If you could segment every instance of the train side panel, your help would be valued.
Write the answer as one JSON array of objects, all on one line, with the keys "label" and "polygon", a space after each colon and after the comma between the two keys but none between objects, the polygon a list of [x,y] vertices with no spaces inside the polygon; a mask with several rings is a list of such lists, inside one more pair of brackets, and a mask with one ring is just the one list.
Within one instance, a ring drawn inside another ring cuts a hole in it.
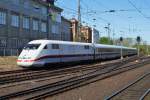
[{"label": "train side panel", "polygon": [[121,48],[123,52],[123,56],[129,56],[137,54],[137,50],[132,48],[123,47],[119,46],[115,46],[98,44],[83,43],[71,42],[58,41],[48,40],[36,40],[29,43],[30,44],[34,44],[32,45],[39,44],[40,44],[40,47],[36,49],[33,50],[32,48],[23,50],[18,59],[17,64],[21,66],[29,66],[27,67],[34,66],[43,66],[46,64],[54,64],[64,63],[77,62],[91,60],[102,60],[118,58],[121,56]]}]

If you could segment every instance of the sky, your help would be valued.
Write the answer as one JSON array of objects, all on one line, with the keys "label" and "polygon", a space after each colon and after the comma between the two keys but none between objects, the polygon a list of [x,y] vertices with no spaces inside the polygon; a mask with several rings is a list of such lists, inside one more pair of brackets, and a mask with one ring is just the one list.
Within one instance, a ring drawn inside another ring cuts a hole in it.
[{"label": "sky", "polygon": [[[100,34],[100,36],[108,36],[107,34],[107,30],[103,27],[106,27],[108,23],[110,23],[111,35],[112,38],[117,38],[121,37],[121,36],[125,38],[129,37],[132,38],[136,38],[137,36],[141,36],[142,40],[150,44],[150,0],[80,0],[81,2],[81,20],[83,24],[83,25],[87,25],[91,27],[92,27],[95,25],[96,25],[96,29],[99,30]],[[74,17],[77,18],[77,8],[78,0],[57,0],[55,5],[63,9],[62,15],[67,18],[70,19]],[[111,10],[115,10],[115,12],[108,12]],[[92,20],[95,19],[97,20]]]}]

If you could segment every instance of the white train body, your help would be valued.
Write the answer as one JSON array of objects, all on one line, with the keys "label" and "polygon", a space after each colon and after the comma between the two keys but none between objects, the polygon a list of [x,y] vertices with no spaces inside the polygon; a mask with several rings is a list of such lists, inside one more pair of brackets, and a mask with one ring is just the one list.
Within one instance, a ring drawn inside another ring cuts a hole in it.
[{"label": "white train body", "polygon": [[25,46],[23,50],[21,53],[18,58],[17,63],[20,66],[28,67],[33,66],[43,66],[47,64],[67,63],[71,62],[75,62],[92,60],[109,59],[116,58],[120,57],[121,54],[120,53],[121,48],[122,48],[124,57],[125,56],[128,56],[137,54],[137,50],[133,48],[131,48],[116,46],[107,45],[97,44],[86,43],[72,42],[58,41],[50,40],[36,40],[29,42],[26,47]]}]

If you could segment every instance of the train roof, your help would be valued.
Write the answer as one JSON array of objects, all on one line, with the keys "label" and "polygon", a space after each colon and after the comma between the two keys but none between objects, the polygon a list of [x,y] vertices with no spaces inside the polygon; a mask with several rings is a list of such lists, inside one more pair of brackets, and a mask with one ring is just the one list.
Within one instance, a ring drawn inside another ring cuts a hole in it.
[{"label": "train roof", "polygon": [[[74,42],[67,41],[53,40],[34,40],[30,42],[29,43],[29,44],[34,43],[40,43],[44,44],[42,43],[46,44],[53,43],[60,44],[64,44],[77,45],[87,45],[92,46],[93,44],[92,43],[88,43]],[[97,47],[110,48],[117,48],[130,49],[136,50],[136,48],[127,47],[121,46],[112,45],[98,44],[94,44],[94,46]]]},{"label": "train roof", "polygon": [[96,48],[97,47],[110,48],[117,48],[130,49],[136,50],[136,48],[127,47],[123,46],[111,45],[99,44],[95,44]]},{"label": "train roof", "polygon": [[28,43],[42,43],[47,44],[52,43],[61,44],[65,44],[78,45],[93,45],[91,43],[87,43],[75,42],[66,41],[54,40],[34,40]]}]

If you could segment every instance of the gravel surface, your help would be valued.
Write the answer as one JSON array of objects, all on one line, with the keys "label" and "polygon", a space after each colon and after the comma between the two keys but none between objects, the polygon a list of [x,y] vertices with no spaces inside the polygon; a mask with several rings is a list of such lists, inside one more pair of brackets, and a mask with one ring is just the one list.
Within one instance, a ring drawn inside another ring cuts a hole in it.
[{"label": "gravel surface", "polygon": [[150,84],[150,74],[148,75],[147,75],[143,78],[134,84],[130,86],[123,91],[117,95],[111,98],[111,100],[140,100],[141,96],[143,96],[143,95],[149,88],[150,86],[149,82]]},{"label": "gravel surface", "polygon": [[145,100],[150,100],[150,91],[148,94],[144,99]]},{"label": "gravel surface", "polygon": [[27,89],[33,88],[39,86],[44,85],[42,84],[46,84],[50,83],[48,84],[55,82],[57,82],[59,80],[63,80],[68,78],[73,77],[73,75],[69,75],[69,76],[57,78],[53,77],[42,79],[29,81],[17,83],[10,84],[8,85],[4,85],[0,86],[0,96],[2,96],[6,94],[12,93],[20,91]]},{"label": "gravel surface", "polygon": [[142,67],[126,72],[125,72],[121,74],[99,81],[90,84],[79,88],[68,91],[54,96],[46,98],[46,100],[102,100],[106,97],[110,95],[114,92],[121,89],[122,88],[126,85],[132,82],[142,75],[150,71],[150,65],[147,65]]},{"label": "gravel surface", "polygon": [[[0,55],[0,71],[8,71],[12,70],[23,69],[21,67],[17,66],[16,59],[17,61],[17,56],[13,56],[1,57]],[[116,62],[120,59],[115,59],[117,60],[105,61],[100,64],[102,65],[107,63]],[[99,63],[98,62],[98,64],[99,64]]]},{"label": "gravel surface", "polygon": [[[80,75],[88,73],[92,71],[91,69],[90,71],[80,72],[73,73],[60,75],[50,77],[39,79],[37,79],[29,81],[20,82],[16,83],[12,83],[4,85],[1,85],[0,88],[0,96],[6,95],[7,94],[16,92],[21,91],[23,90],[32,88],[48,84],[57,82],[58,81],[64,80],[75,76],[80,76]],[[17,100],[21,100],[23,99],[19,99]]]}]

